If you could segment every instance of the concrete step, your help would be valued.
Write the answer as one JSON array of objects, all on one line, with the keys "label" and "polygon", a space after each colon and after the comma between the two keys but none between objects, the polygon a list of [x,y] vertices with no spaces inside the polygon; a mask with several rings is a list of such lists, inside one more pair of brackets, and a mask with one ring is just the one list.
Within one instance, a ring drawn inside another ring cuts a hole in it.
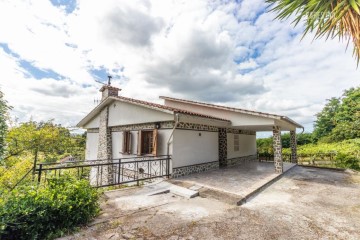
[{"label": "concrete step", "polygon": [[191,198],[193,198],[199,195],[199,192],[194,190],[189,189],[182,187],[174,185],[170,187],[170,193],[190,199]]}]

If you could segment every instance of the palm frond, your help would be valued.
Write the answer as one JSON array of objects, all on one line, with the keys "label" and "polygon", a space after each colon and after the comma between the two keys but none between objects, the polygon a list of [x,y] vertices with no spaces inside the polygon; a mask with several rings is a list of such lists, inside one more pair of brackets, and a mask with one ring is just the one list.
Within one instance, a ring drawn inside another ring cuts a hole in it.
[{"label": "palm frond", "polygon": [[304,36],[311,32],[315,32],[315,38],[325,37],[328,38],[339,38],[339,40],[347,40],[348,42],[352,41],[354,45],[353,54],[357,62],[357,66],[359,66],[360,60],[360,0],[265,0],[269,5],[270,11],[273,11],[277,13],[276,19],[282,20],[294,15],[295,18],[293,22],[296,25],[303,21],[305,25]]}]

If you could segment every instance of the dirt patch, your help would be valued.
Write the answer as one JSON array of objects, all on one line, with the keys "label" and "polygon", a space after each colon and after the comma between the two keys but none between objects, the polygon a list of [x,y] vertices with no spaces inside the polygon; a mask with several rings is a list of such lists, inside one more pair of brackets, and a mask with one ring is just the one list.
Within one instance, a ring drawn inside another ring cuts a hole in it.
[{"label": "dirt patch", "polygon": [[[107,210],[108,217],[118,215],[104,223],[85,228],[80,232],[63,239],[360,239],[360,185],[355,181],[348,181],[354,176],[345,172],[297,167],[282,178],[245,204],[239,207],[208,198],[199,197],[192,199],[186,199],[170,194],[166,194],[148,197],[146,201],[117,200],[117,204],[109,204]],[[144,203],[140,208],[138,203]]]}]

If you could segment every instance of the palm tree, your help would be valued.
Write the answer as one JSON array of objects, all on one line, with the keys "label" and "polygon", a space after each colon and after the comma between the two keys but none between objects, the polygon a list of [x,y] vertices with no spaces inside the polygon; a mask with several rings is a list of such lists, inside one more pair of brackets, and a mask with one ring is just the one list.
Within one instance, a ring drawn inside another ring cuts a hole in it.
[{"label": "palm tree", "polygon": [[315,32],[315,38],[326,37],[325,39],[339,37],[339,40],[344,39],[348,41],[348,44],[351,39],[354,45],[353,54],[359,67],[360,57],[360,0],[266,0],[266,2],[270,4],[271,10],[269,11],[274,11],[278,14],[276,18],[282,20],[294,15],[296,19],[292,22],[296,25],[303,19],[305,22],[305,27],[304,36],[310,32]]}]

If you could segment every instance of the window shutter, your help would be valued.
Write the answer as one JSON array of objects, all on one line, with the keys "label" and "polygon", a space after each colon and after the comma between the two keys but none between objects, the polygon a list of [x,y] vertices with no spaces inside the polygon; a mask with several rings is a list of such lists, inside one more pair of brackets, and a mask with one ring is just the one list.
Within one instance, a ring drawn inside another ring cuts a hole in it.
[{"label": "window shutter", "polygon": [[122,144],[122,153],[127,153],[127,147],[126,149],[127,145],[127,131],[123,131],[123,137],[122,141],[123,139]]},{"label": "window shutter", "polygon": [[137,155],[141,155],[142,151],[142,132],[140,129],[138,132],[137,147]]},{"label": "window shutter", "polygon": [[128,135],[127,139],[128,138],[127,144],[128,142],[127,150],[128,154],[131,154],[131,145],[132,147],[131,138],[131,133],[129,130]]},{"label": "window shutter", "polygon": [[153,141],[152,145],[153,143],[152,150],[152,154],[155,156],[157,156],[157,143],[158,135],[158,131],[159,130],[155,129],[153,131]]}]

